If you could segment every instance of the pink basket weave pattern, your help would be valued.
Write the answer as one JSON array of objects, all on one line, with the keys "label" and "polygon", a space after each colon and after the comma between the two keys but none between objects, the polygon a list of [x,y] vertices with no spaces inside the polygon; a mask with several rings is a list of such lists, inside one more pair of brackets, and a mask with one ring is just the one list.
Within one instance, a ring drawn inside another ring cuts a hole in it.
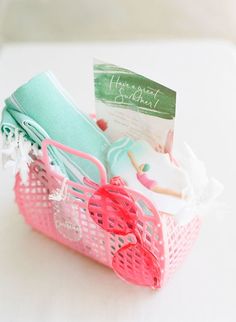
[{"label": "pink basket weave pattern", "polygon": [[[43,158],[31,164],[28,183],[24,186],[19,175],[16,176],[15,187],[16,202],[26,222],[36,230],[61,243],[113,269],[119,277],[129,282],[154,288],[161,288],[182,262],[189,251],[198,235],[201,224],[200,220],[197,216],[189,223],[182,226],[178,225],[172,215],[163,213],[157,210],[150,200],[137,191],[124,187],[125,195],[120,193],[111,191],[115,197],[127,201],[128,195],[135,204],[135,215],[137,219],[135,223],[136,235],[131,230],[124,234],[118,234],[104,229],[99,223],[99,215],[102,219],[102,226],[105,220],[102,214],[107,215],[107,213],[117,211],[118,203],[114,205],[109,203],[98,209],[96,215],[97,221],[92,218],[91,213],[88,209],[91,199],[95,194],[98,188],[108,185],[105,169],[102,164],[93,157],[86,154],[64,146],[57,142],[46,139],[43,143]],[[62,186],[65,179],[51,168],[47,151],[49,145],[88,160],[96,165],[100,174],[100,181],[98,185],[85,180],[83,185],[66,180],[67,186],[66,194],[62,200],[53,200],[49,197]],[[124,225],[129,230],[132,225],[124,220]],[[125,210],[129,216],[134,215],[134,210],[129,209],[130,213]],[[111,225],[115,226],[114,219],[109,216],[108,220],[114,220]],[[142,241],[137,245],[137,239]],[[98,208],[98,204],[92,205]]]}]

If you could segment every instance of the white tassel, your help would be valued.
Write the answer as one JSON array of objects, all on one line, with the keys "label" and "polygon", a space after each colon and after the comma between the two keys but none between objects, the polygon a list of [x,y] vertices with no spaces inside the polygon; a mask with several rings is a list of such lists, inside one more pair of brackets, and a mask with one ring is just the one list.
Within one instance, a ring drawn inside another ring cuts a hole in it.
[{"label": "white tassel", "polygon": [[204,215],[215,200],[223,191],[223,185],[214,178],[208,178],[206,168],[203,162],[198,159],[190,147],[185,143],[185,152],[182,156],[181,165],[187,176],[188,182],[188,187],[183,191],[186,201],[187,199],[187,205],[176,214],[176,219],[179,224],[185,224],[189,222],[194,216],[199,215],[201,216]]},{"label": "white tassel", "polygon": [[12,167],[15,174],[19,172],[22,180],[23,184],[27,184],[29,171],[29,167],[33,160],[33,157],[39,157],[40,155],[37,145],[32,143],[25,138],[24,134],[17,129],[15,129],[15,132],[10,132],[7,136],[4,132],[3,137],[3,149],[0,150],[1,155],[2,153],[3,165],[6,168]]},{"label": "white tassel", "polygon": [[48,198],[49,200],[58,201],[62,201],[66,199],[67,197],[68,191],[67,178],[64,178],[62,183],[61,188],[58,188],[53,191],[52,192],[49,196]]}]

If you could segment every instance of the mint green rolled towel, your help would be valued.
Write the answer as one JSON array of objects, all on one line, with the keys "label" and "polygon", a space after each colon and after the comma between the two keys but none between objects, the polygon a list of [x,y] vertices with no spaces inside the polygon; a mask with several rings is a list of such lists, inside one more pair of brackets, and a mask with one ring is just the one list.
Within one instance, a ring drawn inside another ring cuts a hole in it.
[{"label": "mint green rolled towel", "polygon": [[[45,72],[34,77],[27,83],[16,90],[9,98],[5,100],[5,107],[2,114],[1,129],[7,141],[9,137],[14,140],[16,133],[20,133],[24,139],[41,147],[42,141],[46,138],[50,138],[70,147],[92,155],[102,162],[105,166],[106,152],[110,145],[109,141],[104,134],[90,118],[79,110],[72,100],[58,82],[51,72]],[[50,149],[51,158],[54,164],[60,167],[61,171],[74,181],[80,181],[84,175],[95,181],[98,181],[98,172],[96,168],[92,163],[80,158],[67,154],[61,152],[55,149]]]}]

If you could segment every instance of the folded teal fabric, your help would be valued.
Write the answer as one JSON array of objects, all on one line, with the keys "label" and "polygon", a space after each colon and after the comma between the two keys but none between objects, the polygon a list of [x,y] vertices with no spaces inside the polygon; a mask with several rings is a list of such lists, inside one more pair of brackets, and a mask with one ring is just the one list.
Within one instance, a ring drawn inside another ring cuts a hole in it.
[{"label": "folded teal fabric", "polygon": [[[75,149],[85,152],[94,156],[105,165],[106,159],[106,152],[110,145],[109,141],[104,134],[91,119],[79,110],[69,96],[61,86],[51,72],[46,72],[36,76],[27,83],[15,91],[5,102],[5,107],[2,114],[1,129],[7,139],[8,136],[14,137],[16,131],[23,134],[26,139],[33,143],[36,143],[40,148],[42,141],[46,138],[50,138]],[[60,167],[61,171],[74,181],[80,181],[82,176],[86,176],[95,181],[98,181],[98,172],[95,166],[90,162],[62,152],[53,148],[49,150],[53,163]]]}]

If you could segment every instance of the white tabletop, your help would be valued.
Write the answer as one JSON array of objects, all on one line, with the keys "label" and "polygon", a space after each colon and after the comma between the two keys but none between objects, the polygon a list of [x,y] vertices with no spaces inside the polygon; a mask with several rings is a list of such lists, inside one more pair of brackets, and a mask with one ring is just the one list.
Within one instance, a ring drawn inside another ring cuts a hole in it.
[{"label": "white tabletop", "polygon": [[4,46],[0,54],[0,103],[3,108],[3,100],[16,88],[40,71],[51,69],[76,100],[80,108],[88,112],[93,111],[92,57],[117,64],[145,75],[177,91],[177,104],[176,137],[177,142],[186,141],[193,147],[199,157],[205,161],[210,173],[226,186],[220,201],[225,205],[216,208],[205,220],[200,236],[187,260],[163,289],[158,292],[129,285],[119,280],[112,271],[64,247],[33,231],[25,225],[16,208],[12,191],[13,179],[9,172],[0,171],[0,321],[7,322],[44,322],[105,321],[124,322],[172,321],[177,322],[236,321],[236,255],[236,207],[234,202],[236,171],[236,151],[235,147],[236,129],[236,63],[234,46],[223,42],[197,41],[195,42],[163,42],[99,44],[60,44],[56,45],[36,44]]}]

